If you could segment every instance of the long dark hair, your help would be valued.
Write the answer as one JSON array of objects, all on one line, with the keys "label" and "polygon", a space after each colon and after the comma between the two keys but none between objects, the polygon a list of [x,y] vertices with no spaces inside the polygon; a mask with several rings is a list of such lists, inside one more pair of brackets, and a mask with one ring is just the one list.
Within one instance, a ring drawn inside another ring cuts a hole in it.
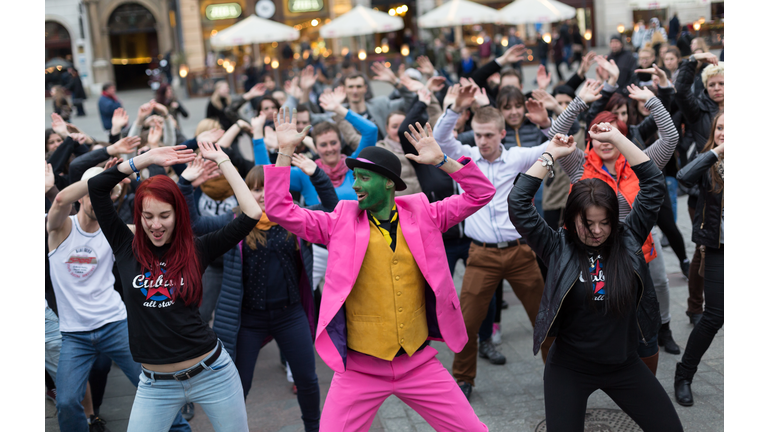
[{"label": "long dark hair", "polygon": [[[132,245],[133,253],[142,268],[149,270],[156,278],[162,274],[165,281],[174,281],[172,297],[175,302],[180,297],[187,306],[200,306],[202,298],[202,290],[201,271],[195,247],[194,236],[191,226],[191,221],[187,204],[178,186],[168,176],[158,175],[149,178],[141,182],[135,194],[134,201],[134,223],[137,228]],[[151,244],[143,228],[141,218],[145,198],[152,198],[171,205],[174,209],[175,215],[175,226],[172,234],[171,245],[163,258],[166,265],[166,271],[163,275],[160,269],[159,261],[151,249]],[[182,276],[184,284],[180,284]]]},{"label": "long dark hair", "polygon": [[[588,208],[594,206],[604,208],[610,222],[611,232],[605,241],[598,248],[604,263],[603,268],[605,279],[605,284],[608,288],[605,297],[605,314],[621,316],[627,313],[634,304],[635,294],[635,282],[630,254],[620,237],[624,227],[619,220],[619,205],[617,196],[613,189],[605,182],[599,179],[591,178],[585,178],[574,184],[567,200],[564,213],[565,227],[568,238],[576,247],[576,255],[583,279],[587,285],[591,283],[589,267],[589,247],[582,242],[579,238],[577,226],[580,220],[586,226],[586,212]],[[594,297],[589,295],[590,301]]]},{"label": "long dark hair", "polygon": [[[724,188],[724,180],[720,175],[718,168],[717,169],[718,164],[716,162],[710,169],[710,176],[712,185],[710,191],[718,193],[722,192]],[[716,146],[714,135],[717,127],[718,120],[724,115],[724,111],[720,111],[713,119],[708,140],[705,145],[701,153],[707,152],[715,148]],[[724,156],[722,158],[724,161]]]}]

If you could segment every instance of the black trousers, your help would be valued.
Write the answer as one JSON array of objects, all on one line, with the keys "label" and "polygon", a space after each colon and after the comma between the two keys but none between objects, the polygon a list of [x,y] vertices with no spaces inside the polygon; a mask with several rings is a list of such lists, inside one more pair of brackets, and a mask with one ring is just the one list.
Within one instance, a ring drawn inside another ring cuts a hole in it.
[{"label": "black trousers", "polygon": [[584,432],[585,415],[589,396],[596,390],[602,390],[645,431],[663,432],[670,431],[684,431],[673,405],[666,392],[656,378],[638,357],[622,365],[609,365],[597,364],[585,365],[585,361],[563,354],[558,354],[556,340],[548,356],[544,373],[545,405],[547,432]]},{"label": "black trousers", "polygon": [[[671,247],[679,260],[681,262],[687,259],[684,240],[680,231],[675,222],[672,207],[671,199],[668,192],[665,189],[664,199],[658,214],[657,223],[658,226],[662,232],[667,238]],[[661,239],[654,239],[660,244]]]},{"label": "black trousers", "polygon": [[704,284],[704,292],[706,300],[702,319],[694,328],[689,337],[681,362],[683,367],[694,373],[703,355],[708,349],[717,333],[722,327],[724,323],[724,245],[719,248],[706,247],[704,262],[705,267]]}]

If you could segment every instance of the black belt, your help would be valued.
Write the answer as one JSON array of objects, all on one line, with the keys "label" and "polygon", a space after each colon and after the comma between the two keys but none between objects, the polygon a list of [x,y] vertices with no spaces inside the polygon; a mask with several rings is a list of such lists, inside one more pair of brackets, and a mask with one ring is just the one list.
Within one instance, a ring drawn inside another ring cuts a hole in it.
[{"label": "black belt", "polygon": [[217,341],[217,348],[213,355],[196,366],[188,370],[175,373],[160,373],[143,370],[143,372],[148,378],[158,380],[173,380],[182,381],[190,379],[204,370],[204,365],[210,368],[213,363],[218,359],[222,351],[222,344]]},{"label": "black belt", "polygon": [[[429,340],[426,340],[414,353],[414,354],[419,351],[420,351],[426,347],[427,346],[429,346]],[[395,357],[398,357],[406,353],[405,349],[401,347],[399,351],[396,353]]]},{"label": "black belt", "polygon": [[520,245],[526,245],[526,241],[521,238],[514,241],[509,242],[493,243],[487,243],[481,242],[474,240],[472,240],[473,243],[479,246],[491,248],[503,249]]}]

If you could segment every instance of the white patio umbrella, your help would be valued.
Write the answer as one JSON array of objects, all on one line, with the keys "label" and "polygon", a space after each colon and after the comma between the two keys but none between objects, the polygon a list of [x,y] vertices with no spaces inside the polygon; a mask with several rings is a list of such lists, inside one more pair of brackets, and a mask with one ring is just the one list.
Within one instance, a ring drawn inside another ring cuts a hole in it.
[{"label": "white patio umbrella", "polygon": [[223,48],[233,46],[288,41],[292,41],[298,39],[300,35],[299,31],[292,27],[274,21],[261,18],[254,15],[252,15],[247,18],[219,32],[210,39],[211,45],[215,48]]},{"label": "white patio umbrella", "polygon": [[401,30],[404,26],[402,18],[390,15],[384,12],[378,11],[359,5],[320,28],[320,36],[324,38],[335,38],[353,36],[357,36]]},{"label": "white patio umbrella", "polygon": [[491,23],[501,23],[502,20],[498,10],[467,0],[451,0],[430,11],[418,18],[418,26],[421,28],[432,28],[447,27]]},{"label": "white patio umbrella", "polygon": [[576,13],[576,9],[572,7],[555,0],[516,0],[499,11],[505,23],[510,24],[544,23],[561,21],[575,17]]}]

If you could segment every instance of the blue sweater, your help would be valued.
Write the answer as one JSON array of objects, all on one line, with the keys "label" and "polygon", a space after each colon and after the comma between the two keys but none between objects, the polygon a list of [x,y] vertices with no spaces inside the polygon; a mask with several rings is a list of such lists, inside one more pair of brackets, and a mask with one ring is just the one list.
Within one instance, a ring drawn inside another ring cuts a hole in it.
[{"label": "blue sweater", "polygon": [[[356,158],[363,148],[376,145],[378,134],[378,128],[374,123],[364,118],[348,109],[345,119],[356,129],[362,134],[357,150],[349,157]],[[304,198],[306,205],[310,206],[320,204],[318,194],[308,176],[297,167],[292,167],[290,178],[290,190],[300,192]],[[342,184],[334,189],[339,200],[357,200],[357,195],[352,188],[354,182],[353,171],[349,169]],[[256,165],[267,165],[271,164],[263,139],[257,139],[253,141],[254,155],[254,160]]]}]

